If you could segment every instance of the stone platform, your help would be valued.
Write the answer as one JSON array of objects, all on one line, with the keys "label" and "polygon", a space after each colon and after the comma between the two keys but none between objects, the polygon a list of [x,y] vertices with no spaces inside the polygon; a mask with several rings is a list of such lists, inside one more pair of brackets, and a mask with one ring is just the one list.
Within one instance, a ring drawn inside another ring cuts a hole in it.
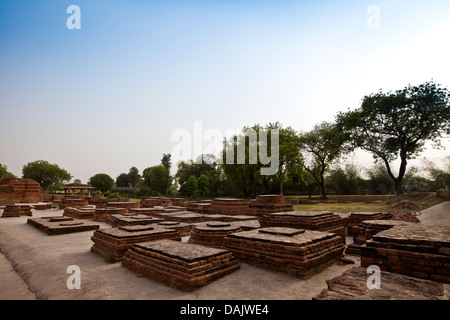
[{"label": "stone platform", "polygon": [[249,207],[249,214],[254,215],[260,215],[268,213],[283,212],[290,212],[294,211],[292,203],[287,202],[284,196],[280,195],[258,195],[255,199],[250,202]]},{"label": "stone platform", "polygon": [[250,200],[243,199],[227,198],[216,198],[212,200],[212,201],[208,211],[209,214],[214,214],[235,215],[248,215],[250,211]]},{"label": "stone platform", "polygon": [[93,215],[93,220],[98,221],[106,222],[109,215],[114,214],[121,214],[128,213],[128,209],[124,208],[118,208],[108,207],[106,208],[96,208]]},{"label": "stone platform", "polygon": [[319,212],[313,211],[307,211],[303,212],[297,211],[293,212],[271,213],[262,215],[259,219],[260,224],[262,228],[269,227],[282,227],[303,229],[321,231],[334,233],[342,237],[345,244],[345,228],[342,219],[336,214],[326,211]]},{"label": "stone platform", "polygon": [[276,271],[284,272],[297,277],[306,278],[318,273],[341,257],[344,249],[344,244],[341,237],[333,233],[301,229],[278,227],[271,227],[229,234],[224,239],[224,247],[229,250],[240,260],[252,264]]},{"label": "stone platform", "polygon": [[94,243],[90,251],[103,257],[108,261],[113,262],[117,262],[121,260],[124,253],[134,244],[142,242],[153,241],[163,239],[171,239],[181,241],[181,237],[179,232],[173,229],[164,228],[153,225],[139,225],[135,226],[127,226],[116,228],[98,229],[100,230],[95,231],[91,239]]},{"label": "stone platform", "polygon": [[162,227],[167,229],[171,229],[175,230],[179,232],[181,237],[189,236],[193,227],[193,224],[182,222],[166,220],[167,221],[162,221],[157,223],[159,227]]},{"label": "stone platform", "polygon": [[123,202],[110,202],[106,203],[106,208],[124,208],[128,209],[135,208],[140,208],[140,203],[138,202],[127,202],[121,201]]},{"label": "stone platform", "polygon": [[84,221],[76,219],[70,217],[60,216],[56,216],[54,217],[32,218],[27,219],[27,223],[34,226],[39,230],[50,235],[58,235],[79,232],[81,232],[99,229],[99,225],[88,221]]},{"label": "stone platform", "polygon": [[198,213],[206,214],[209,213],[211,207],[211,203],[195,202],[191,202],[186,206],[186,210]]},{"label": "stone platform", "polygon": [[415,277],[443,282],[450,283],[450,226],[431,226],[419,224],[412,225],[400,225],[381,232],[373,236],[372,240],[368,240],[365,245],[361,247],[361,266],[366,267],[373,265],[378,265],[381,270],[408,275]]},{"label": "stone platform", "polygon": [[140,274],[155,280],[188,292],[204,286],[214,281],[239,269],[239,262],[232,255],[229,251],[181,242],[166,240],[152,242],[140,243],[133,246],[124,255],[122,261],[123,266]]},{"label": "stone platform", "polygon": [[202,245],[210,247],[223,248],[224,244],[224,239],[227,235],[232,233],[244,231],[240,224],[235,223],[211,221],[211,222],[200,223],[195,225],[191,232],[191,234],[188,242],[190,243]]},{"label": "stone platform", "polygon": [[157,218],[150,216],[142,214],[134,213],[126,213],[122,214],[111,214],[107,216],[106,221],[108,223],[113,227],[127,226],[138,225],[143,225],[154,224],[163,221],[163,219]]},{"label": "stone platform", "polygon": [[63,198],[62,198],[58,205],[59,207],[59,209],[63,209],[67,207],[83,207],[88,206],[88,200],[86,199],[78,199],[69,197],[65,197]]},{"label": "stone platform", "polygon": [[358,226],[362,221],[367,220],[384,220],[393,218],[391,213],[375,212],[352,212],[345,220],[345,225],[347,229],[347,233],[349,236],[353,235],[353,227]]},{"label": "stone platform", "polygon": [[415,223],[396,220],[365,220],[358,225],[353,227],[353,243],[349,244],[345,251],[346,254],[355,255],[360,255],[361,246],[366,244],[366,241],[371,240],[373,236],[382,231],[387,230],[395,226],[404,225],[410,225]]},{"label": "stone platform", "polygon": [[96,209],[93,207],[66,207],[63,214],[64,216],[71,217],[77,219],[92,219],[94,218],[94,214]]},{"label": "stone platform", "polygon": [[2,217],[4,218],[9,217],[19,217],[23,215],[30,216],[32,216],[32,210],[31,212],[32,207],[29,205],[6,205],[3,211]]}]

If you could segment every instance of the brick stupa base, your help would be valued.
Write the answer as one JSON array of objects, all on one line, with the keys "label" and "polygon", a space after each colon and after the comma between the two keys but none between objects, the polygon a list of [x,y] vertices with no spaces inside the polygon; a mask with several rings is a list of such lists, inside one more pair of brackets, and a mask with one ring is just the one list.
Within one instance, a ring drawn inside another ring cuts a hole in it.
[{"label": "brick stupa base", "polygon": [[115,208],[109,207],[107,208],[96,208],[96,209],[93,215],[93,220],[98,221],[107,222],[107,219],[109,215],[114,214],[121,214],[128,213],[128,209],[124,208]]},{"label": "brick stupa base", "polygon": [[94,243],[91,248],[91,252],[100,255],[110,262],[117,262],[121,260],[124,253],[133,245],[137,243],[165,239],[171,239],[181,241],[181,237],[179,232],[173,229],[168,229],[151,225],[138,225],[136,226],[127,226],[116,228],[98,229],[100,230],[95,231],[91,239]]},{"label": "brick stupa base", "polygon": [[366,267],[373,265],[379,266],[382,271],[387,271],[407,275],[424,279],[428,279],[448,283],[450,283],[450,226],[431,226],[419,224],[413,225],[400,225],[374,235],[372,240],[367,241],[366,245],[361,247],[361,266]]},{"label": "brick stupa base", "polygon": [[296,212],[274,213],[265,214],[259,218],[260,224],[262,228],[269,227],[282,227],[303,229],[321,231],[334,233],[342,237],[345,244],[345,228],[342,219],[336,214],[326,211],[319,212],[311,211],[306,212],[294,211]]},{"label": "brick stupa base", "polygon": [[72,218],[70,217],[59,216],[55,217],[29,218],[26,222],[36,227],[37,229],[50,235],[58,235],[79,232],[89,231],[98,229],[99,225],[88,221],[84,221]]},{"label": "brick stupa base", "polygon": [[250,205],[249,214],[256,215],[260,215],[268,213],[283,212],[289,212],[294,211],[292,203],[286,202],[285,196],[279,195],[258,195],[255,200],[251,201]]},{"label": "brick stupa base", "polygon": [[107,203],[106,204],[106,208],[124,208],[128,209],[135,208],[140,208],[140,203],[138,202],[109,202]]},{"label": "brick stupa base", "polygon": [[122,260],[123,266],[140,274],[173,287],[189,292],[206,285],[214,281],[239,269],[239,262],[229,251],[192,244],[167,240],[136,244],[129,250],[125,254]]},{"label": "brick stupa base", "polygon": [[250,200],[230,198],[216,198],[213,199],[209,208],[208,213],[213,214],[236,215],[248,215],[250,210],[249,206],[250,204]]},{"label": "brick stupa base", "polygon": [[191,233],[191,229],[192,231],[193,224],[175,221],[171,221],[167,220],[168,221],[162,221],[157,223],[158,226],[163,228],[175,230],[179,232],[181,237],[189,236]]},{"label": "brick stupa base", "polygon": [[366,241],[371,240],[373,236],[377,234],[382,231],[387,230],[395,226],[402,225],[406,225],[413,224],[412,222],[408,222],[396,220],[367,220],[362,222],[357,226],[353,226],[353,243],[348,245],[345,251],[346,254],[355,255],[360,255],[361,251],[361,246],[366,244]]},{"label": "brick stupa base", "polygon": [[6,205],[4,209],[2,216],[3,217],[19,217],[23,215],[30,216],[32,216],[32,210],[31,212],[32,207],[29,205]]},{"label": "brick stupa base", "polygon": [[307,278],[321,271],[341,257],[344,249],[344,245],[341,237],[333,233],[328,233],[317,231],[278,227],[272,227],[229,234],[224,239],[224,244],[226,249],[231,251],[239,260],[265,268],[286,273],[301,278]]},{"label": "brick stupa base", "polygon": [[71,217],[77,219],[93,219],[94,215],[96,209],[93,207],[66,207],[63,214],[64,216]]},{"label": "brick stupa base", "polygon": [[122,214],[111,214],[107,216],[107,222],[113,227],[127,226],[138,225],[143,225],[154,224],[163,221],[163,219],[161,219],[146,215],[134,213],[126,213]]},{"label": "brick stupa base", "polygon": [[393,218],[391,213],[375,212],[354,212],[350,214],[346,220],[345,224],[347,228],[347,234],[351,236],[352,234],[353,236],[353,227],[358,226],[362,221],[369,220],[384,220]]},{"label": "brick stupa base", "polygon": [[198,244],[206,246],[219,248],[223,248],[224,244],[224,237],[231,233],[244,231],[239,224],[235,224],[230,222],[222,222],[212,221],[209,222],[198,224],[192,229],[190,237],[188,243]]}]

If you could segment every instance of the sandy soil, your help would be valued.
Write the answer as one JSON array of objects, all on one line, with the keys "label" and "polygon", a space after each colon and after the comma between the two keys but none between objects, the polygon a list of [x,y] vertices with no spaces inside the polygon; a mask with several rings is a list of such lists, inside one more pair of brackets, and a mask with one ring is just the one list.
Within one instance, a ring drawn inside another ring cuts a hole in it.
[{"label": "sandy soil", "polygon": [[[0,299],[67,299],[138,300],[142,299],[159,300],[185,299],[190,300],[212,300],[216,299],[229,300],[238,299],[309,300],[327,287],[325,280],[334,278],[346,270],[359,264],[359,259],[353,258],[357,264],[334,264],[319,274],[305,280],[299,279],[285,274],[270,271],[244,263],[239,270],[191,293],[187,293],[147,278],[140,277],[135,273],[121,266],[121,263],[110,264],[102,258],[90,252],[92,231],[53,236],[49,236],[26,223],[28,217],[18,217],[16,218],[0,218],[0,252],[7,258],[0,257]],[[68,289],[66,283],[71,274],[67,273],[67,268],[72,265],[78,265],[81,271],[81,289]],[[52,209],[44,211],[33,211],[33,217],[62,215],[62,210]],[[108,224],[100,222],[101,228],[109,228]]]}]

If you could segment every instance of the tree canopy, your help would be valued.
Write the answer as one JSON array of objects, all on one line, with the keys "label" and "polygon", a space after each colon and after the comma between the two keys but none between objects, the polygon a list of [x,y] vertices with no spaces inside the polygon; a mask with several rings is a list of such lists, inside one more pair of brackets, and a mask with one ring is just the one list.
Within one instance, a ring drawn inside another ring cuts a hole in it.
[{"label": "tree canopy", "polygon": [[61,168],[56,164],[51,164],[47,161],[43,160],[38,160],[33,162],[30,162],[23,166],[22,171],[23,178],[31,179],[39,183],[41,188],[46,191],[50,186],[70,181],[72,177],[65,169]]},{"label": "tree canopy", "polygon": [[100,173],[95,175],[90,178],[88,184],[89,184],[104,193],[112,189],[112,188],[114,184],[114,180],[107,174],[103,173]]},{"label": "tree canopy", "polygon": [[[354,148],[359,148],[371,152],[375,159],[381,160],[384,164],[390,177],[394,182],[397,195],[403,193],[402,181],[406,171],[407,161],[419,155],[423,150],[426,141],[433,141],[435,146],[439,146],[442,136],[450,133],[450,119],[449,92],[432,81],[416,86],[409,85],[403,89],[392,92],[385,93],[381,91],[364,97],[360,109],[337,114],[337,122],[342,131],[348,133]],[[400,157],[400,166],[396,176],[392,168],[392,162]]]}]

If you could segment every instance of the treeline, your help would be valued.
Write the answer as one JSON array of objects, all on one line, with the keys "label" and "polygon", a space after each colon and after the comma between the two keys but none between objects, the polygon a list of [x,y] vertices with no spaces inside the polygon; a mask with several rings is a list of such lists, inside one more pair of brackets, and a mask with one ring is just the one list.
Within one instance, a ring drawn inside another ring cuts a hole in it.
[{"label": "treeline", "polygon": [[[329,194],[385,194],[424,191],[434,191],[447,188],[450,184],[450,162],[448,157],[443,168],[429,161],[424,163],[423,168],[407,168],[408,161],[419,156],[428,140],[439,146],[442,138],[450,134],[450,93],[432,81],[416,86],[409,85],[403,89],[385,93],[381,91],[364,97],[359,108],[338,113],[333,122],[321,122],[308,131],[297,131],[278,122],[242,128],[241,133],[224,139],[222,154],[216,155],[205,154],[196,159],[179,162],[173,176],[171,174],[171,154],[164,154],[160,164],[146,168],[140,173],[136,166],[114,178],[104,173],[95,175],[87,181],[101,192],[106,193],[112,190],[131,193],[135,196],[164,195],[201,196],[232,196],[253,197],[257,195],[270,193],[320,195],[324,198]],[[23,177],[34,179],[46,190],[72,178],[64,169],[43,160],[23,166]],[[352,164],[338,165],[346,156],[359,148],[372,154],[378,164],[370,168],[359,168]],[[269,174],[262,173],[275,165],[274,171]],[[393,165],[397,161],[400,167],[395,171]]]}]

